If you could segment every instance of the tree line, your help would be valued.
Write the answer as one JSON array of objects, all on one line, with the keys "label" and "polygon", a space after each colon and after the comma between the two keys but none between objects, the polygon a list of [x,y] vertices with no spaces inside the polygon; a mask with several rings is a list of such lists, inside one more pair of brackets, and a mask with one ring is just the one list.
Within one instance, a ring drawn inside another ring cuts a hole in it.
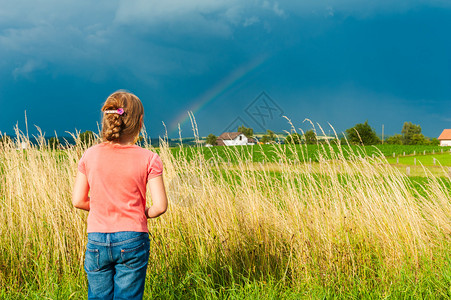
[{"label": "tree line", "polygon": [[409,145],[439,145],[440,143],[436,137],[431,139],[424,136],[421,131],[422,131],[421,126],[417,124],[413,124],[412,122],[404,122],[403,126],[401,130],[401,134],[397,134],[390,136],[384,141],[383,141],[377,136],[376,132],[368,123],[366,120],[364,124],[360,123],[346,130],[346,137],[347,141],[351,144],[364,145],[373,145],[380,144],[383,142],[388,144]]},{"label": "tree line", "polygon": [[[363,123],[359,123],[352,127],[345,130],[345,134],[340,140],[341,144],[364,145],[376,145],[381,143],[403,145],[440,145],[438,138],[428,138],[424,136],[420,125],[409,122],[404,122],[401,133],[390,136],[383,142],[374,129],[369,124],[367,120]],[[315,144],[322,141],[318,140],[315,131],[312,129],[301,134],[296,132],[289,134],[281,140],[274,131],[268,130],[258,141],[264,144],[282,142],[289,144]],[[90,130],[80,133],[79,138],[80,143],[88,147],[92,145],[95,140],[95,134]],[[244,134],[248,139],[255,138],[253,129],[243,125],[238,127],[238,131]],[[58,149],[61,144],[57,137],[51,137],[48,142],[49,149]],[[210,134],[206,138],[206,144],[217,145],[217,136]],[[12,142],[12,138],[7,135],[0,135],[0,145]]]},{"label": "tree line", "polygon": [[[388,144],[409,145],[439,145],[439,140],[436,138],[428,138],[423,135],[422,132],[421,126],[410,122],[405,122],[401,130],[401,133],[390,136],[383,142],[374,129],[369,124],[367,120],[363,123],[359,123],[352,127],[345,130],[344,134],[340,140],[341,144],[364,145],[375,145],[384,143]],[[302,134],[295,132],[287,135],[283,140],[285,143],[292,144],[315,144],[322,141],[318,139],[314,130],[313,129],[302,133]],[[272,130],[267,130],[260,140],[260,142],[265,144],[270,143],[274,143],[278,141],[278,137]],[[254,138],[254,133],[252,128],[248,128],[243,125],[238,127],[238,132],[242,133],[248,138]],[[206,144],[217,145],[217,139],[218,137],[213,134],[209,134],[206,138]]]}]

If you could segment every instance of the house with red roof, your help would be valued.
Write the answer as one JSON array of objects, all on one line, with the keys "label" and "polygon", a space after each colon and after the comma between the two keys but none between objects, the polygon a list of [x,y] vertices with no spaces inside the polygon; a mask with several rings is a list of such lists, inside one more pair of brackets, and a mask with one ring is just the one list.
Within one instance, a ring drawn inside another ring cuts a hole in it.
[{"label": "house with red roof", "polygon": [[440,136],[439,135],[438,139],[440,142],[440,146],[451,146],[451,129],[444,129]]}]

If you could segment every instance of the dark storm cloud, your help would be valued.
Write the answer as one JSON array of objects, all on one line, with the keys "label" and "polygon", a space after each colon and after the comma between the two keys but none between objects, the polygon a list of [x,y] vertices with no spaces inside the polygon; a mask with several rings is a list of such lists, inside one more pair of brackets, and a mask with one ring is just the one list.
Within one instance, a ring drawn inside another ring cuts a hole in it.
[{"label": "dark storm cloud", "polygon": [[[41,126],[50,134],[55,131],[96,129],[101,102],[110,92],[124,87],[138,94],[145,104],[147,125],[156,136],[164,131],[161,122],[170,123],[182,112],[192,109],[196,100],[257,57],[267,57],[264,63],[217,94],[197,115],[201,134],[218,133],[263,90],[267,91],[300,122],[306,117],[335,124],[342,130],[366,119],[375,124],[390,124],[395,133],[405,120],[420,123],[428,135],[435,135],[449,124],[449,114],[444,113],[451,102],[451,62],[450,58],[451,42],[447,29],[451,26],[451,11],[449,1],[236,1],[184,0],[154,1],[135,1],[2,1],[0,15],[0,103],[5,113],[0,120],[0,131],[9,132],[26,109],[31,123]],[[216,111],[222,111],[222,118],[215,117]],[[276,130],[286,129],[278,122]]]}]

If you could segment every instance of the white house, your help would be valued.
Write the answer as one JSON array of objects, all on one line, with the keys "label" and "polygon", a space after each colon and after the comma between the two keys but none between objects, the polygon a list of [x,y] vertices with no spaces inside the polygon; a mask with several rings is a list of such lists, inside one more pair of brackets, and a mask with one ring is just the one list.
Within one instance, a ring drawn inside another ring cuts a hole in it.
[{"label": "white house", "polygon": [[444,129],[440,136],[439,135],[438,139],[440,142],[440,146],[451,146],[451,129]]},{"label": "white house", "polygon": [[248,139],[243,133],[239,132],[224,132],[217,138],[217,142],[218,146],[224,146],[249,145],[254,145],[256,141],[252,139]]}]

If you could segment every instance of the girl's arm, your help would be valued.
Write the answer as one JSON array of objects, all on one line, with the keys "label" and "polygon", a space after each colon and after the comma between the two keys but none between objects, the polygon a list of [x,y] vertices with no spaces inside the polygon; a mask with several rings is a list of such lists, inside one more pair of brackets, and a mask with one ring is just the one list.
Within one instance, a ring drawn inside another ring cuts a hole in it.
[{"label": "girl's arm", "polygon": [[145,209],[145,214],[147,218],[155,218],[161,215],[166,212],[168,204],[163,179],[161,175],[150,179],[148,183],[150,190],[152,201],[152,206]]},{"label": "girl's arm", "polygon": [[89,184],[87,179],[85,175],[79,171],[78,170],[77,178],[76,176],[72,197],[72,202],[74,207],[84,210],[89,211],[90,209],[90,198],[88,197],[89,189]]}]

